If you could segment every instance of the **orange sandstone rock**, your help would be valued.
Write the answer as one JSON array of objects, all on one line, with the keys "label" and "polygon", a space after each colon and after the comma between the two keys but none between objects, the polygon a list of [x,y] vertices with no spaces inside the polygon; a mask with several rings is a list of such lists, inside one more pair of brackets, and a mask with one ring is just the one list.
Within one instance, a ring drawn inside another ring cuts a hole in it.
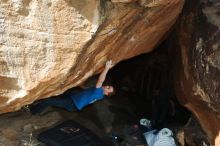
[{"label": "orange sandstone rock", "polygon": [[0,3],[0,95],[0,113],[8,112],[18,110],[24,105],[29,104],[36,100],[60,94],[68,89],[78,85],[83,82],[89,77],[101,71],[106,60],[112,59],[115,64],[120,61],[140,54],[152,51],[157,44],[164,39],[165,35],[174,24],[183,7],[184,0],[156,0],[150,6],[146,7],[140,3],[112,3],[111,1],[89,0],[68,0],[46,1],[41,2],[36,0],[12,0],[14,1],[1,0]]}]

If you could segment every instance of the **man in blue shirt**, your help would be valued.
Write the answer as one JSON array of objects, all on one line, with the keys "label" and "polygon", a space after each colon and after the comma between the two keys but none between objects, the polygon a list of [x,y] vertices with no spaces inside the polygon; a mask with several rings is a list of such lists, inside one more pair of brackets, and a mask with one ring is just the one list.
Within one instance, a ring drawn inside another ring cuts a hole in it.
[{"label": "man in blue shirt", "polygon": [[104,98],[104,95],[109,96],[114,92],[114,90],[113,86],[103,86],[103,83],[109,70],[113,65],[111,60],[106,62],[105,68],[100,75],[97,82],[95,87],[89,88],[82,91],[76,94],[69,93],[65,94],[64,94],[62,98],[56,97],[58,98],[49,98],[31,107],[30,110],[32,114],[36,114],[42,112],[46,107],[51,106],[60,107],[64,108],[69,111],[73,111],[76,110],[80,111],[81,110],[88,105],[93,103]]}]

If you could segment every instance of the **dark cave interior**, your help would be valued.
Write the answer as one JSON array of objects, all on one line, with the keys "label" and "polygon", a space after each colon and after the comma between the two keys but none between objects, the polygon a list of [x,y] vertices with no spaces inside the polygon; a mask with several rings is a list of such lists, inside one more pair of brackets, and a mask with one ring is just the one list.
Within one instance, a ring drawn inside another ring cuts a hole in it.
[{"label": "dark cave interior", "polygon": [[[126,95],[132,102],[137,107],[137,113],[139,113],[140,117],[146,116],[151,119],[152,119],[153,110],[153,106],[157,106],[154,101],[155,92],[159,91],[166,90],[165,92],[169,92],[169,98],[161,100],[169,100],[168,112],[167,117],[167,123],[179,123],[183,124],[187,122],[187,121],[190,116],[190,112],[180,104],[175,94],[175,88],[173,82],[172,61],[170,57],[168,48],[165,41],[156,49],[152,53],[145,54],[123,61],[118,64],[109,72],[109,76],[113,85],[116,89],[116,93],[118,92]],[[143,109],[139,108],[142,107]]]}]

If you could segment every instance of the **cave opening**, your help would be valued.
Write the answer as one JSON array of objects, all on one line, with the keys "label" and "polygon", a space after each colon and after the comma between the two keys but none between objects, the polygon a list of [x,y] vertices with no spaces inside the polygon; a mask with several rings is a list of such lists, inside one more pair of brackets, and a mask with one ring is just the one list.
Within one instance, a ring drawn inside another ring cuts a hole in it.
[{"label": "cave opening", "polygon": [[[158,103],[156,102],[155,97],[156,92],[161,92],[158,94],[165,94],[169,97],[165,99],[159,97],[159,100],[168,100],[167,104],[170,106],[160,108],[163,110],[167,110],[167,126],[176,125],[184,125],[188,121],[191,114],[187,109],[180,104],[175,94],[174,80],[174,76],[172,66],[172,59],[166,42],[165,40],[162,44],[153,51],[149,53],[140,55],[136,57],[126,60],[122,61],[113,68],[109,73],[111,81],[116,89],[116,93],[121,94],[126,97],[127,97],[130,102],[134,105],[135,109],[135,113],[137,113],[137,120],[143,118],[141,117],[146,117],[152,120],[154,119],[155,109],[161,112],[159,108],[155,108],[155,106],[163,106],[163,101]],[[167,107],[169,109],[163,109]],[[160,93],[165,92],[167,93]]]},{"label": "cave opening", "polygon": [[[110,144],[112,144],[112,140],[109,135],[114,134],[121,138],[123,142],[118,145],[132,144],[130,145],[144,144],[143,140],[137,139],[132,139],[130,129],[139,122],[141,118],[146,118],[152,121],[154,120],[155,110],[158,110],[157,114],[166,111],[162,126],[173,130],[174,134],[177,134],[181,128],[185,126],[190,120],[191,116],[191,112],[181,105],[175,95],[175,88],[173,84],[173,79],[172,64],[167,44],[164,41],[160,46],[150,53],[137,56],[133,58],[122,61],[112,68],[108,73],[106,80],[106,84],[114,85],[115,93],[112,97],[107,97],[102,100],[88,106],[80,112],[77,112],[73,119],[81,123],[92,130]],[[165,98],[167,106],[163,107],[163,104],[155,102],[155,92],[165,90],[169,92],[168,94],[169,98]],[[99,75],[96,75],[91,77],[79,87],[82,88],[88,88],[94,86],[97,80]],[[66,92],[70,92],[73,90],[78,90],[78,87],[70,90]],[[162,106],[162,108],[157,108]]]},{"label": "cave opening", "polygon": [[[139,140],[133,140],[130,136],[130,128],[144,118],[151,120],[151,123],[155,118],[155,109],[161,114],[160,112],[166,111],[162,127],[171,129],[177,136],[180,129],[183,128],[191,119],[191,112],[180,104],[175,94],[173,79],[172,64],[167,44],[164,42],[151,53],[144,54],[122,61],[112,68],[109,72],[106,80],[106,84],[110,83],[115,89],[115,95],[112,97],[107,97],[103,100],[89,106],[78,115],[81,117],[86,119],[100,128],[103,129],[104,133],[114,133],[121,137],[125,141],[120,145],[130,144],[132,145],[143,144],[143,141]],[[162,104],[155,102],[155,92],[165,90],[169,92],[168,94],[169,98],[165,98],[165,102],[168,106],[163,107],[163,100]],[[85,88],[96,85],[95,84],[99,75],[97,75],[88,79],[82,86]],[[175,136],[177,143],[184,143],[187,145],[183,138],[179,141]],[[111,142],[107,137],[102,137],[107,141]],[[157,108],[162,106],[162,108]]]}]

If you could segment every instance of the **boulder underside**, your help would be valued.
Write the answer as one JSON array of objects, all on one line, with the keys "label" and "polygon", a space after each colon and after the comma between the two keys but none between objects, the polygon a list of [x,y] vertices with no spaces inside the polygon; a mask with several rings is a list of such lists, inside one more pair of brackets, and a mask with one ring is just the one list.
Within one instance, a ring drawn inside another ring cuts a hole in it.
[{"label": "boulder underside", "polygon": [[36,100],[60,94],[68,89],[76,86],[82,83],[89,77],[100,72],[102,69],[106,60],[112,59],[115,65],[122,60],[144,53],[150,52],[163,38],[175,22],[182,9],[184,1],[180,0],[148,0],[144,1],[122,0],[115,1],[91,0],[59,0],[55,1],[49,0],[45,1],[31,0],[15,0],[11,1],[5,0],[0,0],[0,79],[1,83],[0,88],[0,94],[1,98],[0,105],[0,113],[15,111],[19,109],[24,105],[29,104]]}]

